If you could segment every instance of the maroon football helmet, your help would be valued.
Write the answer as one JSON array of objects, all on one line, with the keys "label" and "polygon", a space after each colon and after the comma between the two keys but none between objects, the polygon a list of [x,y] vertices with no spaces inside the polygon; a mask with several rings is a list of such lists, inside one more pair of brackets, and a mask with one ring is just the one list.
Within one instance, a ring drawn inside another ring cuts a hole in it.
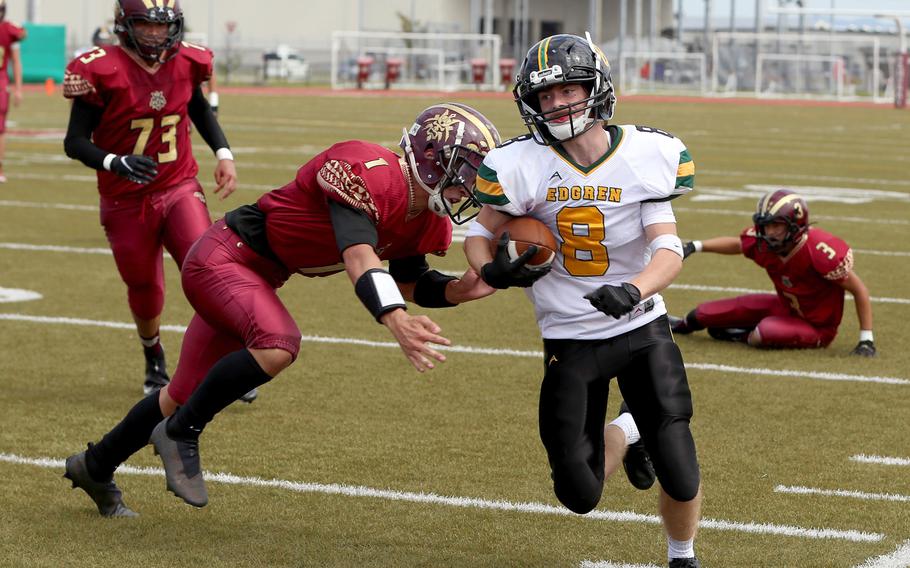
[{"label": "maroon football helmet", "polygon": [[[174,55],[179,49],[184,31],[184,16],[178,0],[118,0],[115,6],[115,26],[114,30],[122,45],[134,50],[144,59],[151,62],[161,62]],[[134,25],[137,20],[168,25],[166,35],[162,37],[140,37]]]},{"label": "maroon football helmet", "polygon": [[[483,114],[468,106],[457,103],[441,103],[425,109],[418,115],[410,129],[405,129],[400,145],[403,150],[412,174],[423,189],[429,193],[429,209],[439,216],[449,216],[455,224],[462,224],[473,218],[479,211],[479,204],[473,196],[477,172],[485,155],[500,143],[500,137],[494,125]],[[443,191],[450,186],[460,186],[464,191],[464,199],[456,210],[452,210],[453,205],[443,196]]]},{"label": "maroon football helmet", "polygon": [[[757,237],[767,245],[768,249],[774,252],[784,252],[790,250],[809,229],[809,211],[805,199],[791,190],[779,189],[764,196],[758,202],[757,211],[753,216],[754,227]],[[786,235],[782,238],[777,238],[767,235],[765,229],[768,224],[779,222],[786,224],[788,229]]]}]

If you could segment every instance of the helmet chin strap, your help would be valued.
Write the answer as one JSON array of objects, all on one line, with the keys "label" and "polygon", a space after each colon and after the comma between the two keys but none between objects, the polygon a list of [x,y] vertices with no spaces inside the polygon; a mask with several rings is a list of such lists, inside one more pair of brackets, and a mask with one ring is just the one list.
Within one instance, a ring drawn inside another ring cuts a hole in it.
[{"label": "helmet chin strap", "polygon": [[563,141],[567,140],[583,132],[588,125],[595,120],[590,116],[591,109],[587,108],[584,115],[561,123],[547,122],[546,125],[553,136],[557,139]]},{"label": "helmet chin strap", "polygon": [[419,174],[413,149],[411,145],[407,129],[403,129],[403,139],[405,146],[405,152],[411,172],[412,178],[416,180],[418,185],[428,193],[428,209],[438,216],[444,217],[448,217],[448,213],[441,190],[437,190],[426,185],[421,178]]}]

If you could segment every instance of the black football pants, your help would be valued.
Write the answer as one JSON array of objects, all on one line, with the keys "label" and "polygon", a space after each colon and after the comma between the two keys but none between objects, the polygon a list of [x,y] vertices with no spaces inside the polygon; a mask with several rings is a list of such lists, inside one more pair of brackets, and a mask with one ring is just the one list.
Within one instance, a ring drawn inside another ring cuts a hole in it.
[{"label": "black football pants", "polygon": [[691,397],[681,353],[672,338],[666,316],[625,334],[605,340],[544,339],[546,373],[541,386],[539,413],[540,436],[548,455],[556,496],[569,509],[581,515],[593,510],[601,496],[604,480],[604,430],[610,379],[617,377],[620,390],[635,420],[662,487],[671,498],[684,502],[695,498],[699,485],[699,468],[689,422],[693,412]]}]

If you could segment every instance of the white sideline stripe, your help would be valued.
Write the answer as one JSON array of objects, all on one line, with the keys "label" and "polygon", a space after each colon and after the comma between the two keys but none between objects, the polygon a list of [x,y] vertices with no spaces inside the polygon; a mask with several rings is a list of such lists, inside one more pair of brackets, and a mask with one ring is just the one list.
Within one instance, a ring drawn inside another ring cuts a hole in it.
[{"label": "white sideline stripe", "polygon": [[[776,293],[772,290],[764,289],[755,289],[735,287],[727,287],[703,285],[693,285],[689,284],[673,283],[668,288],[683,290],[710,291],[740,293]],[[869,297],[873,302],[880,303],[910,304],[910,299],[904,298],[876,297]],[[852,300],[852,295],[846,295],[845,299]]]},{"label": "white sideline stripe", "polygon": [[850,457],[850,460],[855,462],[872,464],[885,465],[910,466],[910,458],[890,457],[880,456],[874,455],[858,454]]},{"label": "white sideline stripe", "polygon": [[860,491],[844,490],[834,490],[797,486],[776,485],[774,492],[804,495],[813,495],[855,498],[863,500],[906,502],[910,502],[910,495],[906,495],[886,493],[873,493]]},{"label": "white sideline stripe", "polygon": [[854,568],[907,568],[910,564],[910,540],[907,540],[899,546],[893,553],[868,559],[862,564]]},{"label": "white sideline stripe", "polygon": [[[899,385],[910,385],[910,379],[891,377],[856,375],[822,372],[790,370],[780,370],[761,368],[748,368],[706,363],[685,363],[686,368],[711,371],[720,371],[728,373],[796,378],[806,378],[819,380],[876,383]],[[135,323],[105,321],[76,318],[41,316],[10,313],[0,313],[0,320],[39,323],[87,326],[131,330],[135,329]],[[437,346],[435,348],[442,351],[480,355],[509,356],[524,358],[543,358],[543,353],[539,351],[471,347],[471,346]],[[349,338],[344,338],[321,336],[302,336],[302,342],[333,344],[359,345],[368,347],[398,349],[398,343]],[[186,327],[177,325],[161,325],[160,330],[181,333],[186,332]]]},{"label": "white sideline stripe", "polygon": [[40,208],[38,209],[55,209],[81,211],[97,212],[101,209],[98,206],[90,205],[70,204],[60,203],[52,203],[32,202],[13,200],[0,200],[0,206],[9,207]]},{"label": "white sideline stripe", "polygon": [[580,563],[579,568],[661,568],[653,564],[637,564],[615,563],[607,561],[597,561],[585,560]]},{"label": "white sideline stripe", "polygon": [[[845,222],[849,222],[895,225],[910,225],[910,220],[904,219],[882,219],[848,216],[813,215],[813,219],[819,220]],[[745,212],[741,210],[706,208],[673,207],[673,211],[714,215],[718,214],[739,216],[744,218],[744,223],[749,225],[749,221],[751,212]]]},{"label": "white sideline stripe", "polygon": [[[417,493],[348,485],[299,482],[277,479],[266,480],[258,477],[243,477],[227,473],[204,471],[206,481],[226,484],[274,488],[303,493],[317,493],[355,497],[366,497],[444,506],[575,517],[591,520],[601,520],[615,522],[633,522],[659,525],[661,521],[657,515],[635,513],[631,511],[596,511],[580,516],[563,507],[533,502],[513,502],[502,500],[490,500],[468,497],[444,496],[433,493]],[[828,539],[858,542],[877,542],[884,539],[884,535],[855,530],[819,529],[809,529],[795,526],[760,523],[747,523],[709,519],[705,519],[698,525],[703,528],[760,534],[769,534],[814,539]],[[0,453],[0,461],[20,465],[29,465],[56,469],[64,467],[64,460],[49,458],[30,458],[8,453]],[[164,476],[164,469],[121,465],[117,473],[157,476]]]},{"label": "white sideline stripe", "polygon": [[[0,249],[45,252],[59,252],[77,254],[91,254],[112,255],[111,249],[103,248],[72,247],[56,245],[39,245],[23,243],[0,242]],[[685,290],[710,291],[736,293],[774,293],[773,290],[701,285],[679,284],[673,283],[670,288]],[[910,298],[869,297],[873,303],[910,304]],[[459,277],[463,275],[463,271],[441,271],[445,274]],[[852,294],[845,297],[852,301]],[[165,257],[170,258],[169,254],[165,252]],[[909,257],[910,253],[906,253]]]}]

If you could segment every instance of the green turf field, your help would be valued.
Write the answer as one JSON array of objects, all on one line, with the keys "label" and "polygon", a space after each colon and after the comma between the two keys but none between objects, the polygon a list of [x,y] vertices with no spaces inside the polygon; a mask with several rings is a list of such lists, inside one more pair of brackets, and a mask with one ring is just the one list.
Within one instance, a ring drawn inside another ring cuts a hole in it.
[{"label": "green turf field", "polygon": [[[63,459],[106,432],[140,398],[143,362],[121,284],[99,222],[93,172],[65,157],[61,145],[69,107],[63,100],[32,92],[12,113],[5,170],[11,181],[0,187],[0,288],[35,291],[43,298],[0,305],[0,567],[227,566],[276,567],[573,567],[665,566],[666,546],[656,515],[657,491],[636,492],[620,473],[608,481],[597,513],[584,517],[567,514],[552,494],[546,458],[537,434],[537,395],[541,369],[539,339],[530,304],[520,291],[508,291],[461,308],[430,313],[458,348],[446,363],[427,375],[415,372],[357,300],[345,275],[322,279],[293,278],[281,293],[306,336],[299,361],[262,391],[255,404],[232,406],[210,426],[202,442],[203,467],[232,476],[209,481],[210,505],[197,511],[166,492],[161,473],[134,469],[117,474],[126,502],[142,516],[132,520],[103,520],[83,493],[72,491],[61,477]],[[702,465],[705,519],[695,546],[707,568],[905,566],[910,564],[910,354],[906,333],[910,310],[910,143],[910,113],[882,109],[619,101],[616,121],[657,126],[683,138],[697,164],[696,192],[674,202],[683,239],[737,234],[748,222],[758,194],[775,185],[794,185],[807,195],[814,221],[854,246],[857,271],[873,294],[878,358],[864,361],[847,355],[859,335],[852,301],[848,301],[840,334],[829,350],[767,353],[711,340],[703,333],[678,338],[689,368],[696,412],[692,425]],[[290,180],[298,166],[331,142],[360,137],[396,148],[402,127],[435,99],[222,95],[221,120],[236,154],[241,189],[226,202],[209,200],[216,216]],[[703,254],[691,258],[666,298],[673,314],[684,314],[698,302],[750,290],[771,290],[761,271],[745,259]],[[182,296],[176,269],[169,263],[163,339],[173,369],[191,310]],[[506,99],[461,99],[485,112],[507,137],[523,132],[514,105]],[[214,162],[210,152],[197,140],[201,182],[210,190]],[[434,267],[457,272],[466,266],[458,244]],[[160,467],[150,448],[133,457],[130,467]],[[619,396],[614,387],[609,414],[615,414]]]}]

